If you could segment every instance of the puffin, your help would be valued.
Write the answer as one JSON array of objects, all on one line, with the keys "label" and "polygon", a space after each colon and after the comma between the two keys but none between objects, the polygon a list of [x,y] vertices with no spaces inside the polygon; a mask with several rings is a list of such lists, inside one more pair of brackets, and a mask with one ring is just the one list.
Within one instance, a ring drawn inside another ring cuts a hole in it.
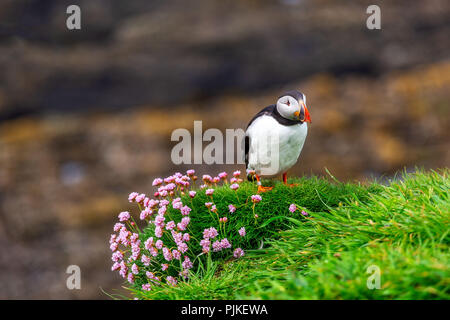
[{"label": "puffin", "polygon": [[293,90],[285,93],[279,97],[276,103],[266,107],[257,113],[250,121],[246,129],[245,136],[245,161],[247,172],[247,177],[249,181],[257,180],[258,192],[266,192],[273,188],[261,186],[261,176],[272,177],[282,174],[284,184],[287,185],[287,171],[297,162],[304,145],[308,130],[307,123],[311,123],[311,118],[308,110],[306,106],[306,96],[298,90]]}]

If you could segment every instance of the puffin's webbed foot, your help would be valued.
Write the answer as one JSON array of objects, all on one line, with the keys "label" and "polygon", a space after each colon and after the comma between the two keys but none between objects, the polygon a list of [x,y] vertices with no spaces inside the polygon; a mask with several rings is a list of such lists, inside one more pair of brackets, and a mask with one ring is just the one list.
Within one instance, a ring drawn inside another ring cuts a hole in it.
[{"label": "puffin's webbed foot", "polygon": [[286,186],[293,187],[298,186],[298,184],[288,184],[287,181],[287,173],[283,173],[283,182]]},{"label": "puffin's webbed foot", "polygon": [[258,186],[257,192],[259,193],[264,192],[265,192],[269,191],[273,189],[273,187],[266,187],[259,185]]}]

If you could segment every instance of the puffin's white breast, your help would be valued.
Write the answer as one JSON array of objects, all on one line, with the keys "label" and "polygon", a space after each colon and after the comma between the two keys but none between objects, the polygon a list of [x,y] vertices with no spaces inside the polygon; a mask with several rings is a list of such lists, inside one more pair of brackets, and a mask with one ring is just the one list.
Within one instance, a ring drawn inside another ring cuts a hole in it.
[{"label": "puffin's white breast", "polygon": [[288,126],[280,124],[272,117],[267,115],[263,115],[255,120],[247,129],[246,134],[250,139],[250,145],[248,157],[248,169],[254,169],[258,175],[271,176],[285,172],[296,163],[303,147],[307,134],[307,124],[305,123]]}]

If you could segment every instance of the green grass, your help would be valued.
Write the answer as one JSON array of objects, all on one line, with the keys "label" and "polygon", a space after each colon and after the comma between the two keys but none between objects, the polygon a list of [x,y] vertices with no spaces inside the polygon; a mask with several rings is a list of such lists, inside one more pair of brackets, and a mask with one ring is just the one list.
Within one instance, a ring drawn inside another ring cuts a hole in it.
[{"label": "green grass", "polygon": [[[255,206],[255,211],[259,217],[256,225],[249,197],[256,192],[252,183],[244,183],[237,193],[226,187],[216,189],[214,200],[220,212],[224,212],[229,202],[238,206],[237,219],[233,217],[227,227],[234,231],[243,226],[248,230],[245,242],[237,235],[229,239],[234,243],[241,241],[240,245],[246,249],[246,256],[237,260],[222,255],[205,265],[200,264],[188,282],[180,283],[177,287],[161,286],[147,292],[131,289],[139,298],[156,299],[450,299],[449,240],[450,210],[448,168],[439,172],[421,172],[405,175],[397,181],[385,186],[374,183],[368,186],[353,184],[332,183],[324,179],[296,179],[297,186],[292,188],[276,183],[273,191],[262,194],[264,200]],[[192,203],[191,226],[195,226],[194,234],[199,234],[206,227],[210,226],[212,219],[203,204],[207,199],[205,195],[199,193]],[[368,289],[367,282],[372,273],[367,273],[368,266],[377,266],[381,273],[379,289]],[[288,211],[288,207],[292,202],[304,208],[310,214],[306,219],[297,212],[293,214]],[[265,247],[259,249],[262,239]]]}]

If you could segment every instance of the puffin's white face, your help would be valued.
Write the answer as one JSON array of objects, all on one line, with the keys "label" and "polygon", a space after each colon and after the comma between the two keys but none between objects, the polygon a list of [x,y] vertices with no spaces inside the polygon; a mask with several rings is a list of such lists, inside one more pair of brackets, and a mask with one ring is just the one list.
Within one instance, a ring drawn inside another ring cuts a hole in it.
[{"label": "puffin's white face", "polygon": [[[277,109],[281,116],[287,119],[294,120],[299,120],[299,116],[301,109],[301,102],[297,101],[294,97],[287,95],[279,98],[277,102]],[[303,98],[305,99],[304,95]]]}]

